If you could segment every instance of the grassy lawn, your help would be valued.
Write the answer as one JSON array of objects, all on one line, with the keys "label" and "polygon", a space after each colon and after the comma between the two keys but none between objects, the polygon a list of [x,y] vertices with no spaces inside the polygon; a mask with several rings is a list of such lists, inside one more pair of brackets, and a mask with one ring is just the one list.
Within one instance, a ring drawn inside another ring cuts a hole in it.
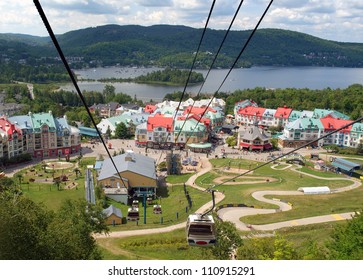
[{"label": "grassy lawn", "polygon": [[176,175],[168,175],[166,178],[166,182],[172,184],[182,184],[186,182],[190,177],[194,175],[194,173],[186,173],[188,174]]},{"label": "grassy lawn", "polygon": [[[223,167],[227,166],[235,170],[253,168],[262,163],[240,159],[212,159],[213,170],[197,178],[196,184],[205,188],[217,185],[215,189],[224,192],[226,198],[219,204],[234,203],[243,203],[257,207],[270,209],[278,206],[257,201],[250,196],[254,192],[260,190],[296,190],[300,187],[328,186],[332,189],[343,187],[351,184],[351,181],[344,180],[345,176],[339,175],[329,172],[322,172],[303,167],[301,171],[321,177],[324,179],[313,178],[307,175],[302,176],[298,173],[289,169],[271,169],[272,164],[262,167],[231,182],[222,185],[216,184],[214,180],[222,176],[236,176],[240,174],[230,172]],[[100,239],[96,241],[102,249],[105,259],[168,259],[211,259],[212,255],[208,249],[190,247],[186,244],[184,228],[173,232],[147,236],[137,236],[121,239]],[[169,187],[160,187],[157,191],[158,198],[152,204],[162,204],[163,215],[152,214],[152,205],[147,205],[146,212],[146,224],[144,224],[144,210],[140,201],[140,219],[138,223],[132,222],[118,226],[110,227],[111,231],[133,230],[168,226],[185,221],[188,215],[192,213],[205,203],[211,200],[211,195],[188,186],[187,189],[193,201],[193,209],[187,209],[188,203],[184,193],[183,183],[194,173],[177,176],[168,176],[167,181],[173,185]],[[267,215],[248,216],[243,218],[243,222],[254,224],[263,224],[319,215],[330,214],[353,211],[362,207],[363,196],[362,187],[347,192],[325,195],[285,196],[277,197],[293,203],[293,210]],[[73,167],[65,170],[55,170],[54,176],[67,174],[70,182],[78,183],[78,188],[64,189],[58,191],[56,186],[52,183],[29,182],[29,178],[43,178],[52,181],[53,177],[52,169],[45,172],[43,167],[39,165],[21,171],[22,177],[21,187],[24,194],[37,202],[42,202],[50,209],[56,210],[65,199],[77,199],[85,197],[84,182],[84,168],[88,165],[94,163],[94,159],[82,158],[80,167],[82,175],[77,178]],[[304,245],[303,239],[316,238],[320,241],[326,239],[332,228],[330,224],[324,224],[286,229],[277,231],[303,249]],[[128,206],[109,200],[108,202],[121,209],[122,213],[126,216]],[[275,181],[266,182],[260,178],[273,177]],[[323,178],[342,178],[342,180],[328,181]]]},{"label": "grassy lawn", "polygon": [[[308,217],[338,213],[349,212],[362,209],[363,193],[361,188],[360,188],[349,191],[340,193],[321,195],[288,196],[274,196],[286,201],[288,201],[293,204],[293,209],[289,211],[263,215],[246,216],[241,219],[244,223],[259,224],[266,224]],[[266,196],[266,198],[272,198],[272,196]]]},{"label": "grassy lawn", "polygon": [[[168,226],[185,221],[189,215],[193,213],[201,206],[211,200],[210,194],[200,191],[190,187],[186,187],[193,202],[193,206],[190,210],[187,199],[184,193],[184,189],[182,185],[167,187],[158,190],[157,194],[161,196],[161,199],[155,200],[153,204],[161,203],[163,214],[153,214],[152,209],[153,205],[147,205],[146,210],[146,224],[144,224],[144,209],[141,202],[141,197],[139,202],[140,219],[138,223],[130,221],[126,224],[109,227],[111,231],[130,230]],[[121,209],[122,213],[126,216],[129,206],[113,201],[110,201],[112,204]]]},{"label": "grassy lawn", "polygon": [[186,241],[185,230],[182,229],[167,233],[163,233],[145,236],[137,236],[126,238],[102,239],[98,239],[97,243],[102,249],[104,259],[109,260],[119,259],[124,260],[199,260],[204,259],[202,260],[212,259],[213,257],[208,248],[203,248],[188,246]]},{"label": "grassy lawn", "polygon": [[[68,199],[75,200],[85,198],[84,178],[85,170],[80,167],[81,175],[76,175],[74,171],[75,167],[75,162],[73,162],[70,168],[60,169],[51,169],[51,164],[47,167],[41,163],[24,169],[14,175],[14,180],[19,183],[17,178],[17,174],[21,174],[21,184],[20,186],[24,195],[36,202],[42,202],[48,209],[55,210],[59,208],[63,201]],[[60,188],[53,182],[53,178],[59,177],[64,175],[67,176],[68,180],[59,184]]]}]

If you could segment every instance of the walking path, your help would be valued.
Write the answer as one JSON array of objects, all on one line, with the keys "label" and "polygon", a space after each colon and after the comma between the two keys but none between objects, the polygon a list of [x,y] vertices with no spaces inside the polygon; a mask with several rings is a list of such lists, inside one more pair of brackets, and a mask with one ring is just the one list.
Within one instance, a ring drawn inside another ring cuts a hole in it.
[{"label": "walking path", "polygon": [[[284,211],[288,211],[292,209],[292,206],[288,203],[273,199],[268,199],[264,197],[267,195],[305,195],[299,191],[257,191],[251,194],[256,200],[279,206],[279,209],[260,209],[245,207],[222,208],[222,209],[218,211],[218,215],[222,220],[229,221],[235,224],[238,229],[243,231],[258,230],[265,231],[274,230],[286,227],[290,227],[303,225],[320,223],[344,220],[345,219],[352,219],[354,212],[327,215],[305,218],[282,222],[262,225],[254,225],[246,224],[240,221],[241,217],[260,214],[269,214]],[[352,182],[352,184],[348,186],[333,190],[332,193],[348,191],[358,187],[362,185],[361,181],[351,178],[326,178],[307,173],[297,170],[301,166],[292,166],[290,165],[286,167],[303,175],[324,180],[347,180]],[[272,166],[272,168],[276,168],[276,166]]]},{"label": "walking path", "polygon": [[[116,232],[110,232],[108,235],[102,234],[95,235],[96,238],[117,238],[144,235],[151,234],[155,234],[169,232],[177,229],[186,228],[186,222],[162,228],[145,229],[139,230],[120,231]],[[195,179],[200,176],[210,171],[212,167],[211,163],[206,159],[202,159],[202,163],[203,169],[189,178],[185,184],[198,189],[205,192],[205,189],[195,185]],[[212,200],[199,208],[195,213],[203,213],[210,209],[213,205]],[[216,204],[223,200],[225,196],[221,193],[217,192],[215,194],[215,202]]]},{"label": "walking path", "polygon": [[[250,215],[274,213],[281,211],[288,211],[292,208],[289,204],[279,201],[265,198],[266,195],[303,195],[303,193],[296,191],[257,191],[251,195],[257,200],[276,205],[280,208],[278,209],[259,209],[243,207],[224,208],[218,211],[219,217],[223,220],[233,222],[238,229],[246,231],[252,230],[250,226],[243,223],[239,220],[242,217]],[[273,230],[284,227],[332,221],[338,221],[344,219],[350,219],[354,213],[346,213],[327,215],[301,219],[265,225],[252,225],[252,229],[261,230]],[[96,238],[102,238],[123,237],[139,235],[154,234],[168,232],[185,227],[185,222],[161,228],[112,232],[107,235],[95,235]],[[207,157],[200,157],[202,169],[187,180],[186,184],[200,190],[205,191],[205,189],[200,187],[195,184],[195,180],[200,176],[212,170],[212,166]],[[137,153],[145,153],[145,149],[136,147],[133,140],[112,140],[112,146],[114,150],[123,148],[132,150]],[[82,144],[85,151],[85,156],[98,156],[104,153],[104,149],[102,145],[98,145]],[[289,168],[306,176],[310,176],[315,178],[329,180],[342,180],[342,178],[325,178],[302,172],[295,166],[291,165],[287,165],[281,168],[276,165],[271,168],[280,170]],[[331,192],[338,192],[347,191],[361,186],[361,182],[350,178],[345,178],[345,180],[349,180],[353,183],[346,187],[334,190]],[[26,165],[21,165],[5,170],[6,176],[11,176],[17,171],[25,167]],[[212,207],[212,200],[198,209],[195,213],[203,213]],[[223,200],[225,196],[221,193],[215,192],[215,200],[216,204]],[[147,154],[158,160],[163,156],[158,153],[151,151]],[[249,158],[254,159],[257,155],[252,154],[243,155],[243,158]],[[241,173],[241,170],[231,169],[227,171]],[[217,178],[216,184],[222,183],[223,178]],[[264,177],[263,180],[275,180],[274,178]],[[240,184],[243,182],[230,182],[227,184]],[[261,180],[248,182],[251,183],[261,183]],[[306,153],[312,152],[307,150]],[[262,161],[267,160],[261,158]],[[263,155],[258,155],[260,158]],[[215,151],[217,154],[219,151]]]}]

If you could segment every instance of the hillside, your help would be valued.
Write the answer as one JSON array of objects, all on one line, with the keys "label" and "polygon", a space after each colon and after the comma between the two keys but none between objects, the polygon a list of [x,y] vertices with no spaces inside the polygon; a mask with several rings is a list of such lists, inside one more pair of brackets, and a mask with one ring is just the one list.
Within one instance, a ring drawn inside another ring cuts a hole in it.
[{"label": "hillside", "polygon": [[[133,25],[122,26],[114,25],[101,26],[72,31],[58,36],[60,43],[67,57],[83,57],[82,63],[74,63],[74,67],[117,65],[151,65],[181,67],[190,67],[202,30],[184,26],[156,25],[148,27]],[[344,43],[325,40],[302,33],[277,29],[262,29],[257,31],[239,62],[238,66],[265,65],[298,66],[329,66],[352,67],[363,67],[363,43]],[[39,55],[46,56],[55,55],[54,48],[46,38],[13,34],[0,34],[0,50],[5,58],[13,58],[15,53],[21,53],[23,58],[37,59]],[[242,48],[251,31],[231,31],[214,67],[228,68]],[[198,56],[198,68],[208,68],[214,56],[224,35],[225,31],[208,29],[201,49],[203,53]]]}]

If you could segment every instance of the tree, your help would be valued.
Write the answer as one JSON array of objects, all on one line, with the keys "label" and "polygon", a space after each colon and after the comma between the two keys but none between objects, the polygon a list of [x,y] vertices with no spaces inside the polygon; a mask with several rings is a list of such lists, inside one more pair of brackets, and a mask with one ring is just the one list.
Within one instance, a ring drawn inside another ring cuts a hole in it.
[{"label": "tree", "polygon": [[332,240],[328,243],[327,247],[329,250],[329,259],[348,260],[359,260],[363,259],[363,217],[362,212],[356,212],[352,219],[347,221],[345,224],[336,226],[331,236]]},{"label": "tree", "polygon": [[56,213],[52,211],[48,211],[44,205],[36,203],[27,198],[17,194],[12,194],[0,192],[0,259],[13,260],[69,260],[100,259],[101,255],[92,233],[108,232],[101,206],[87,204],[85,200],[74,201],[68,200],[64,202]]},{"label": "tree", "polygon": [[298,256],[296,252],[291,243],[287,241],[282,237],[278,235],[279,236],[267,238],[252,238],[244,241],[243,246],[239,247],[237,251],[237,255],[238,259],[257,260],[291,260],[298,259]]},{"label": "tree", "polygon": [[106,133],[107,138],[110,139],[111,137],[111,131],[110,126],[108,126],[105,135]]},{"label": "tree", "polygon": [[58,191],[62,190],[61,189],[61,182],[60,178],[55,178],[54,181],[54,186],[56,186]]},{"label": "tree", "polygon": [[105,217],[102,211],[102,208],[97,205],[89,204],[84,200],[73,201],[67,200],[62,205],[56,215],[49,224],[48,227],[46,239],[46,244],[53,244],[49,253],[50,259],[63,259],[72,260],[95,259],[101,259],[101,254],[92,235],[94,233],[108,232],[107,226],[105,223]]},{"label": "tree", "polygon": [[81,172],[82,171],[78,168],[74,168],[73,171],[74,171],[77,178],[78,180],[78,176],[81,175],[82,175]]},{"label": "tree", "polygon": [[236,138],[233,136],[228,137],[226,139],[226,143],[227,143],[229,147],[232,147],[236,146],[237,142]]},{"label": "tree", "polygon": [[242,240],[234,224],[230,222],[221,221],[217,219],[215,223],[216,229],[216,245],[212,248],[212,252],[214,256],[218,259],[229,259],[230,257],[238,247],[242,245]]},{"label": "tree", "polygon": [[17,175],[16,173],[14,177],[18,180],[19,184],[19,187],[21,187],[22,179],[23,179],[23,175],[21,173],[17,173]]},{"label": "tree", "polygon": [[129,136],[128,130],[126,126],[123,122],[119,122],[121,123],[117,124],[115,131],[115,137],[119,139],[127,139]]},{"label": "tree", "polygon": [[103,92],[104,99],[105,103],[107,103],[111,101],[112,101],[115,96],[115,87],[113,85],[109,84],[107,84],[104,89]]},{"label": "tree", "polygon": [[29,199],[21,196],[0,194],[0,259],[13,260],[46,259],[47,259],[48,253],[47,245],[43,244],[44,235],[47,231],[47,226],[51,217],[51,213],[47,212],[44,207],[35,203]]}]

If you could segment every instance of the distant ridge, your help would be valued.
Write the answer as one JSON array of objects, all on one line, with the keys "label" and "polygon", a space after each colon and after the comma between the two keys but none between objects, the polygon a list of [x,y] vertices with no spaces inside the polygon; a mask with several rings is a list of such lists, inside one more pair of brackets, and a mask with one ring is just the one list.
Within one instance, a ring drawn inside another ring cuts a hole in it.
[{"label": "distant ridge", "polygon": [[[99,66],[116,65],[149,65],[179,67],[190,67],[193,53],[196,49],[202,30],[185,26],[163,25],[156,25],[148,27],[136,25],[104,25],[71,31],[57,36],[66,56],[83,57],[82,64],[78,67],[84,67],[91,64]],[[248,67],[254,65],[307,66],[363,67],[363,43],[345,43],[325,40],[306,34],[293,31],[277,29],[260,29],[256,33],[239,62],[238,67]],[[50,43],[49,38],[18,34],[0,34],[0,51],[10,58],[14,49],[19,48],[25,56],[36,58],[40,54],[44,56],[55,55],[54,47]],[[215,66],[223,68],[228,68],[234,60],[251,32],[252,31],[232,31],[229,35]],[[201,49],[202,53],[198,56],[197,66],[201,68],[208,68],[218,47],[226,31],[208,29]]]}]

